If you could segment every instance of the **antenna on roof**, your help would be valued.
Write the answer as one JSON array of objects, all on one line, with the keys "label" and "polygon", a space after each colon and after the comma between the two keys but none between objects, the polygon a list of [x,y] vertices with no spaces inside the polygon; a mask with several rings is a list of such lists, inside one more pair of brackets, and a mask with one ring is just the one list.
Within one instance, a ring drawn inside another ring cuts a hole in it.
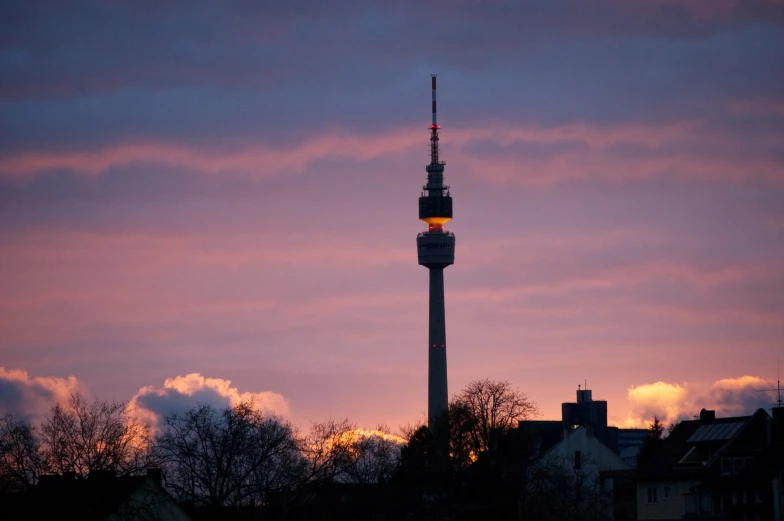
[{"label": "antenna on roof", "polygon": [[780,354],[777,360],[777,387],[774,389],[763,389],[755,391],[757,392],[771,392],[776,391],[777,393],[776,408],[781,408],[783,402],[781,394],[782,390],[780,380]]}]

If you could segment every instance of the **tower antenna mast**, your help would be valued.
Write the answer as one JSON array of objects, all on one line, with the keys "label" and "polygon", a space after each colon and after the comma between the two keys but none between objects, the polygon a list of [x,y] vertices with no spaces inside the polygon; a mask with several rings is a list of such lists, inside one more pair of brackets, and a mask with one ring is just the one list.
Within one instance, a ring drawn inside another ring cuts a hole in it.
[{"label": "tower antenna mast", "polygon": [[437,74],[431,74],[432,94],[432,122],[430,127],[431,131],[431,135],[430,139],[431,143],[431,164],[439,163],[438,144],[439,139],[438,134],[440,127],[437,123],[437,111],[436,90]]}]

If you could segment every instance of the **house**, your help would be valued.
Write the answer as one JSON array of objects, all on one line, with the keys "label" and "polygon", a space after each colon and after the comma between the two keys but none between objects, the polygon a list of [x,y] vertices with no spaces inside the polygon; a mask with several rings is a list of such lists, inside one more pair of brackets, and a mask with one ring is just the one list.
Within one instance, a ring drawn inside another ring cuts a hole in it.
[{"label": "house", "polygon": [[146,475],[117,477],[114,471],[93,472],[85,479],[79,479],[73,474],[41,476],[39,483],[31,491],[0,497],[0,511],[4,520],[51,521],[190,521],[190,519],[169,494],[162,488],[160,470],[151,468]]},{"label": "house", "polygon": [[579,427],[572,431],[562,440],[556,444],[533,465],[533,469],[543,466],[557,464],[567,470],[581,470],[583,475],[593,480],[598,480],[600,471],[629,470],[633,468],[627,463],[614,451],[608,447],[587,428]]},{"label": "house", "polygon": [[782,518],[778,507],[781,486],[780,471],[777,467],[772,434],[772,420],[765,410],[759,409],[752,416],[716,418],[715,412],[702,409],[699,419],[680,422],[674,429],[639,467],[637,478],[637,514],[640,521],[687,519],[755,521],[777,521]]},{"label": "house", "polygon": [[[598,488],[592,490],[592,495],[605,497],[608,489],[613,503],[612,509],[599,508],[595,515],[619,521],[636,520],[636,499],[635,472],[639,450],[648,435],[647,429],[623,429],[608,425],[607,401],[593,399],[591,390],[578,387],[576,401],[563,403],[561,421],[524,420],[519,422],[517,430],[521,438],[527,441],[528,456],[530,465],[553,469],[552,465],[545,465],[545,461],[552,461],[554,454],[560,453],[560,458],[572,459],[559,467],[563,469],[570,468],[570,473],[574,474],[575,451],[579,451],[581,459],[590,453],[592,459],[598,457],[601,463],[595,467],[601,473],[593,482]],[[558,478],[563,482],[574,478],[564,474]],[[543,511],[539,517],[548,518]],[[555,479],[551,472],[547,479]],[[583,448],[574,448],[578,444]],[[575,501],[581,498],[573,497]],[[579,472],[585,473],[586,469]]]},{"label": "house", "polygon": [[[527,490],[530,500],[528,506],[531,511],[541,510],[540,518],[544,518],[545,513],[552,517],[580,513],[581,518],[609,520],[614,518],[614,493],[613,472],[621,473],[633,471],[632,467],[593,433],[590,428],[578,427],[569,433],[530,466],[527,478]],[[556,504],[560,511],[554,511]]]}]

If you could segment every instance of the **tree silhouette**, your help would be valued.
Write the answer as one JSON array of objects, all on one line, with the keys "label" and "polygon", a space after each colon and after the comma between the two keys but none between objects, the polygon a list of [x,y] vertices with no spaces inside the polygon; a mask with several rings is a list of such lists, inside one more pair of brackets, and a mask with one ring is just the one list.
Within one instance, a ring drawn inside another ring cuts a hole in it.
[{"label": "tree silhouette", "polygon": [[464,466],[477,458],[479,454],[490,449],[491,437],[495,434],[503,435],[516,426],[519,421],[536,416],[539,412],[538,406],[524,393],[512,387],[509,381],[493,381],[486,379],[469,383],[453,400],[450,406],[450,432],[452,456],[458,466]]},{"label": "tree silhouette", "polygon": [[609,519],[612,511],[612,493],[606,482],[600,477],[601,465],[589,455],[584,457],[579,467],[575,467],[574,463],[568,456],[549,454],[538,461],[529,469],[526,489],[519,505],[526,515],[525,519],[533,521],[600,521]]},{"label": "tree silhouette", "polygon": [[220,410],[210,405],[198,405],[181,414],[173,414],[165,417],[162,431],[156,436],[155,450],[163,465],[167,487],[179,500],[202,506],[223,506],[236,507],[263,502],[266,494],[271,490],[289,486],[301,469],[302,462],[299,456],[297,443],[290,425],[274,417],[265,417],[249,402]]},{"label": "tree silhouette", "polygon": [[638,466],[650,460],[653,455],[661,444],[663,439],[664,426],[657,416],[654,416],[653,421],[649,423],[647,436],[644,440],[639,452],[637,460]]},{"label": "tree silhouette", "polygon": [[384,426],[378,426],[376,430],[370,432],[353,430],[347,433],[351,439],[348,452],[349,460],[340,481],[361,484],[374,484],[388,482],[397,464],[400,451],[400,444],[389,434],[389,430]]},{"label": "tree silhouette", "polygon": [[34,428],[28,422],[10,414],[7,414],[0,419],[0,492],[4,493],[21,491],[29,489],[35,485],[41,475],[50,471],[46,461],[41,452],[41,447]]},{"label": "tree silhouette", "polygon": [[129,414],[126,402],[88,401],[82,394],[72,394],[65,405],[56,404],[43,421],[40,430],[41,451],[49,469],[58,473],[74,472],[77,477],[86,477],[91,471],[114,471],[121,475],[141,473],[146,467],[155,465],[151,451],[152,429],[150,424]]}]

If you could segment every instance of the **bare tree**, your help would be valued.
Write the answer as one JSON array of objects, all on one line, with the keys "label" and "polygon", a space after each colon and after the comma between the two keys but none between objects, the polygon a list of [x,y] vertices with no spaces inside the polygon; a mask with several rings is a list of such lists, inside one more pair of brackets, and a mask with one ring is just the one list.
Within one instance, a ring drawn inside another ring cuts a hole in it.
[{"label": "bare tree", "polygon": [[300,474],[303,463],[298,442],[295,431],[288,422],[283,422],[275,417],[266,417],[255,429],[256,458],[259,462],[252,477],[255,488],[263,501],[270,491],[278,491],[290,488]]},{"label": "bare tree", "polygon": [[217,409],[210,405],[198,405],[181,414],[166,416],[162,430],[156,438],[156,453],[163,462],[167,486],[178,499],[200,505],[227,506],[235,507],[262,502],[267,491],[288,486],[301,467],[297,442],[291,426],[275,417],[266,417],[256,409],[252,403],[243,403],[231,408]]},{"label": "bare tree", "polygon": [[348,482],[366,484],[381,483],[389,480],[397,464],[402,443],[396,436],[392,436],[386,426],[380,425],[373,431],[352,431],[349,452],[349,461],[343,476],[343,480]]},{"label": "bare tree", "polygon": [[516,426],[518,421],[536,416],[539,412],[538,406],[524,393],[512,387],[510,382],[485,379],[469,383],[453,400],[450,415],[452,447],[459,450],[462,455],[474,457],[490,448],[491,432],[505,433]]},{"label": "bare tree", "polygon": [[151,458],[152,429],[150,424],[128,414],[126,402],[88,401],[82,394],[72,394],[66,405],[57,404],[46,417],[40,428],[42,453],[50,469],[58,473],[73,472],[80,477],[86,477],[90,472],[107,470],[116,471],[121,475],[135,474],[154,463]]},{"label": "bare tree", "polygon": [[526,518],[535,521],[600,521],[611,518],[612,508],[612,499],[611,482],[605,482],[601,477],[599,463],[586,454],[578,468],[567,456],[552,453],[545,456],[534,464],[529,470],[527,484],[519,505],[526,514]]},{"label": "bare tree", "polygon": [[301,482],[328,482],[333,480],[348,469],[352,460],[351,452],[354,439],[353,432],[357,427],[345,419],[341,421],[330,420],[320,423],[312,423],[309,433],[300,440],[300,447],[304,460],[303,474],[301,476]]},{"label": "bare tree", "polygon": [[450,404],[448,412],[450,439],[450,452],[452,465],[457,470],[464,469],[476,460],[478,456],[478,438],[476,434],[477,426],[477,420],[472,411],[467,404],[461,401],[455,400]]},{"label": "bare tree", "polygon": [[0,419],[0,492],[8,492],[19,491],[31,488],[36,484],[40,475],[50,472],[41,451],[40,443],[36,436],[35,428],[25,421],[11,414],[7,414]]}]

